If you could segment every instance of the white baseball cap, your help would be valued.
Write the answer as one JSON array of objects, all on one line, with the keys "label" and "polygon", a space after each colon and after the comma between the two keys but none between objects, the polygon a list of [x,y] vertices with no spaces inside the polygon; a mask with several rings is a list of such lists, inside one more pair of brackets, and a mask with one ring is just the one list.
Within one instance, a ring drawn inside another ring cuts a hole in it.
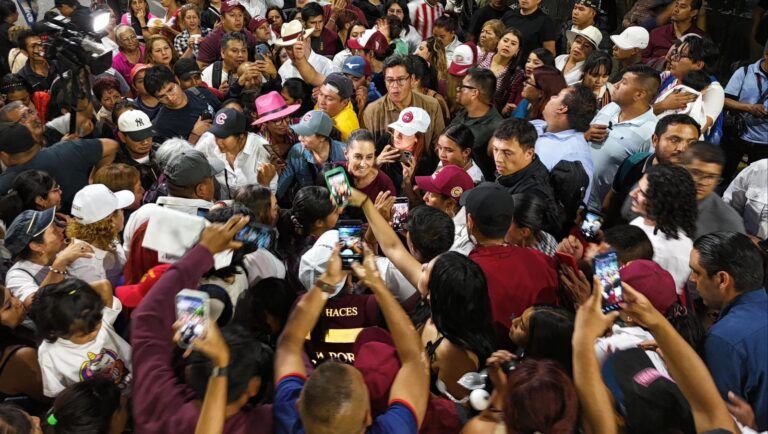
[{"label": "white baseball cap", "polygon": [[609,37],[617,47],[623,50],[628,50],[636,48],[641,49],[645,49],[649,43],[649,33],[645,28],[638,26],[627,27],[620,35],[613,35]]},{"label": "white baseball cap", "polygon": [[[332,254],[335,247],[339,242],[339,234],[338,230],[334,229],[326,232],[320,236],[312,247],[301,257],[298,276],[301,283],[307,290],[311,289],[317,279],[326,271],[328,262]],[[345,281],[343,279],[336,287],[334,293],[329,296],[332,297],[339,293],[345,285]]]},{"label": "white baseball cap", "polygon": [[599,29],[594,26],[588,26],[582,30],[576,29],[566,30],[566,36],[569,44],[572,44],[576,37],[577,36],[581,36],[585,38],[597,49],[602,41],[602,35]]},{"label": "white baseball cap", "polygon": [[449,74],[460,77],[466,76],[469,69],[473,67],[477,62],[477,49],[474,43],[470,42],[467,42],[456,47],[453,57],[448,70]]},{"label": "white baseball cap", "polygon": [[118,119],[118,127],[119,131],[124,133],[133,140],[138,142],[154,135],[153,125],[147,114],[143,111],[133,109],[135,110],[129,110],[121,114]]},{"label": "white baseball cap", "polygon": [[80,224],[90,224],[95,223],[109,216],[117,210],[122,209],[132,204],[135,199],[134,193],[128,190],[124,190],[114,193],[102,184],[92,184],[86,186],[75,194],[71,208],[72,214]]},{"label": "white baseball cap", "polygon": [[388,125],[391,128],[407,136],[414,136],[417,132],[426,133],[430,125],[431,121],[429,114],[424,109],[417,107],[408,107],[400,112],[398,120]]}]

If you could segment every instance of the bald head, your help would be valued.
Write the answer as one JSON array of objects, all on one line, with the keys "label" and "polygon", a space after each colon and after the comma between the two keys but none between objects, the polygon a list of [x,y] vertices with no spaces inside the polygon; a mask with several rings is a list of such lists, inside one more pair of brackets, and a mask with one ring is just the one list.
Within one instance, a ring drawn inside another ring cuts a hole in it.
[{"label": "bald head", "polygon": [[366,428],[371,423],[369,395],[362,374],[352,366],[332,361],[328,361],[320,365],[312,374],[307,381],[302,391],[299,401],[299,411],[303,425],[307,434],[353,434],[364,433]]}]

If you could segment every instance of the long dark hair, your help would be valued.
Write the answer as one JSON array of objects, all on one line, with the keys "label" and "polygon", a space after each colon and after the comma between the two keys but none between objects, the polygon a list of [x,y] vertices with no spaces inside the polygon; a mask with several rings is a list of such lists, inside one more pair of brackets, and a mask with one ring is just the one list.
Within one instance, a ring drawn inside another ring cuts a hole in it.
[{"label": "long dark hair", "polygon": [[439,256],[435,261],[432,268],[428,286],[430,293],[430,301],[432,320],[440,334],[453,343],[461,346],[474,353],[482,365],[495,349],[494,339],[491,324],[491,311],[485,275],[479,265],[458,252],[448,252]]},{"label": "long dark hair", "polygon": [[[384,15],[386,15],[388,10],[392,4],[398,4],[401,8],[403,10],[404,16],[402,20],[403,28],[406,32],[406,34],[409,33],[411,24],[409,15],[409,11],[406,0],[388,0],[384,6]],[[391,35],[393,39],[400,36],[398,35]]]},{"label": "long dark hair", "polygon": [[534,306],[529,322],[528,343],[525,350],[527,357],[552,360],[559,363],[562,369],[569,373],[572,369],[572,347],[571,342],[574,329],[575,315],[571,312],[561,307],[541,306]]},{"label": "long dark hair", "polygon": [[526,194],[517,194],[512,196],[514,202],[513,221],[519,228],[529,228],[537,240],[540,236],[547,210],[547,204],[539,197],[528,193]]},{"label": "long dark hair", "polygon": [[315,186],[308,186],[299,190],[293,200],[293,205],[290,214],[294,232],[302,236],[308,236],[315,221],[323,219],[335,211],[335,207],[331,201],[329,192],[325,187]]},{"label": "long dark hair", "polygon": [[[239,297],[231,324],[241,326],[252,334],[258,339],[274,348],[277,338],[285,325],[297,295],[285,280],[276,278],[266,278],[251,286],[244,292]],[[278,321],[280,329],[277,333],[273,333],[267,319],[268,314]]]},{"label": "long dark hair", "polygon": [[654,232],[660,231],[669,238],[678,239],[680,229],[691,239],[695,238],[697,213],[696,191],[694,182],[689,172],[685,168],[663,164],[650,167],[647,172],[648,190],[643,193],[646,197],[646,213],[648,217],[654,220],[656,225]]},{"label": "long dark hair", "polygon": [[519,68],[522,59],[521,55],[524,51],[524,40],[522,32],[516,28],[510,27],[504,32],[499,40],[501,40],[505,35],[510,34],[514,35],[518,39],[519,45],[517,54],[511,59],[506,68],[506,73],[503,78],[499,89],[507,90],[515,75],[515,71]]},{"label": "long dark hair", "polygon": [[45,199],[50,191],[56,184],[54,178],[44,171],[34,170],[27,170],[18,174],[14,180],[11,190],[4,196],[0,200],[0,218],[8,224],[14,220],[20,213],[26,210],[37,210],[38,207],[35,201],[39,196]]}]

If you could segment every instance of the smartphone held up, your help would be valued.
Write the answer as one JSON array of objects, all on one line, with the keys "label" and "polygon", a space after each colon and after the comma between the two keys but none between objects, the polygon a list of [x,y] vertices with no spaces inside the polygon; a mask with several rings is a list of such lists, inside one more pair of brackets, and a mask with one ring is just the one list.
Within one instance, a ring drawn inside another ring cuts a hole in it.
[{"label": "smartphone held up", "polygon": [[176,295],[175,301],[177,322],[181,324],[179,330],[181,337],[179,341],[179,346],[183,348],[187,348],[192,344],[194,340],[204,335],[210,315],[210,299],[208,293],[202,291],[189,289],[184,289]]}]

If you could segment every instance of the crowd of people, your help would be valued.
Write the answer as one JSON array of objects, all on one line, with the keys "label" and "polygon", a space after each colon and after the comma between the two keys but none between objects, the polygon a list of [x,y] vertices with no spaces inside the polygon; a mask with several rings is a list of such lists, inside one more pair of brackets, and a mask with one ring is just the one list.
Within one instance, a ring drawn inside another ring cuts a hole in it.
[{"label": "crowd of people", "polygon": [[[763,48],[761,57],[737,62],[724,77],[718,62],[723,50],[707,35],[702,0],[637,0],[623,19],[606,19],[616,0],[570,0],[571,19],[557,23],[536,0],[160,0],[162,14],[146,0],[80,2],[60,0],[44,15],[112,53],[111,67],[77,69],[53,47],[60,36],[19,19],[21,1],[0,0],[0,415],[0,432],[9,434],[66,433],[440,433],[751,433],[768,431],[768,47],[767,17],[756,15],[751,37]],[[107,28],[97,33],[92,18],[107,12]]]}]

